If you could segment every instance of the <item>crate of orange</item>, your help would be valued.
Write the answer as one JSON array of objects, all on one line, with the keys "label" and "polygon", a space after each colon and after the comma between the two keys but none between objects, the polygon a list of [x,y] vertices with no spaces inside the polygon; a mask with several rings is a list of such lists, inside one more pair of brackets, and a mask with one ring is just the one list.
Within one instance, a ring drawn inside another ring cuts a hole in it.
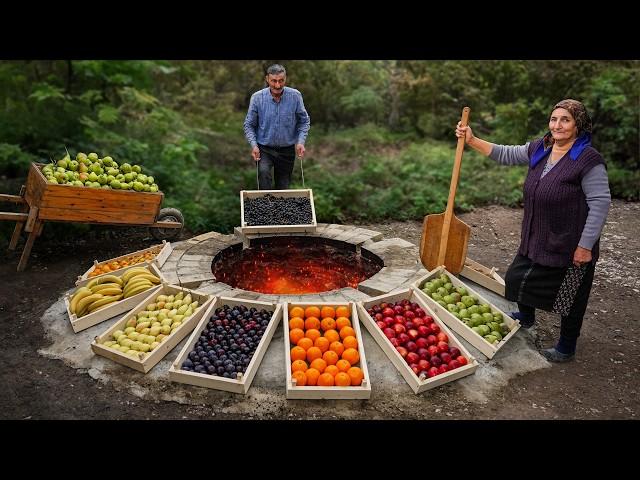
[{"label": "crate of orange", "polygon": [[148,263],[154,263],[158,268],[162,267],[172,252],[172,247],[170,242],[163,240],[162,243],[157,245],[121,256],[102,261],[94,260],[94,264],[82,275],[77,278],[76,285],[87,279],[120,271],[125,268],[145,262]]},{"label": "crate of orange", "polygon": [[355,303],[339,304],[318,302],[313,304],[299,303],[285,303],[283,322],[287,376],[286,381],[286,397],[290,399],[369,399],[371,394],[370,380],[367,368],[363,342]]},{"label": "crate of orange", "polygon": [[416,291],[412,288],[372,298],[365,302],[358,302],[357,309],[363,324],[416,394],[474,373],[479,365],[477,361],[466,349]]}]

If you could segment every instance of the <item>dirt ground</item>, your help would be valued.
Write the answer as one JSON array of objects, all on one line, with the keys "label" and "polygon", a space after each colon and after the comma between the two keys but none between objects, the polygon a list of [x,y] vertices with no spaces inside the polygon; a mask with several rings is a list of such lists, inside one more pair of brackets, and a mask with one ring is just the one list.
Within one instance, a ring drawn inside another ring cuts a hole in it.
[{"label": "dirt ground", "polygon": [[[0,246],[0,316],[4,328],[0,329],[0,384],[0,419],[224,419],[223,405],[186,405],[168,401],[157,401],[138,408],[140,398],[92,379],[85,371],[72,369],[62,362],[39,356],[38,350],[48,345],[41,320],[42,315],[96,259],[107,259],[158,243],[143,229],[122,228],[112,231],[101,229],[74,239],[49,236],[46,232],[35,244],[27,270],[19,274],[15,271],[22,245],[14,252],[6,252],[6,243]],[[601,239],[601,253],[575,361],[530,372],[513,379],[505,386],[495,390],[489,401],[481,406],[458,399],[443,419],[636,419],[640,414],[640,363],[638,330],[640,317],[640,204],[614,201]],[[487,266],[496,266],[503,275],[518,247],[522,210],[492,206],[458,216],[473,228],[467,256]],[[383,233],[385,238],[398,237],[417,244],[421,230],[421,222],[389,222],[363,226]],[[540,313],[535,331],[537,346],[551,346],[559,334],[559,316]]]}]

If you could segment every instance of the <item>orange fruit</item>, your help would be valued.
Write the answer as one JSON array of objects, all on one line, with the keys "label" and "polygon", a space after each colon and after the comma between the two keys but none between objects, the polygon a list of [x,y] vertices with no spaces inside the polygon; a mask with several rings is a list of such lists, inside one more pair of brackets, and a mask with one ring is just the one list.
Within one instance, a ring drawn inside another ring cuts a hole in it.
[{"label": "orange fruit", "polygon": [[324,352],[322,358],[326,361],[328,365],[335,365],[339,359],[337,353],[331,350],[327,350],[329,351]]},{"label": "orange fruit", "polygon": [[359,354],[357,350],[353,348],[348,348],[342,353],[342,358],[346,360],[353,365],[357,363],[359,360]]},{"label": "orange fruit", "polygon": [[335,352],[339,357],[341,356],[345,349],[344,345],[340,342],[339,341],[335,341],[331,343],[329,348],[330,350]]},{"label": "orange fruit", "polygon": [[305,326],[304,320],[300,317],[294,317],[289,320],[289,326],[290,330],[297,329],[304,329],[304,324]]},{"label": "orange fruit", "polygon": [[333,307],[327,306],[323,306],[321,310],[321,317],[324,318],[326,317],[335,318],[335,310]]},{"label": "orange fruit", "polygon": [[318,358],[314,360],[313,360],[310,365],[311,369],[314,369],[320,373],[324,372],[327,366],[327,363],[322,358]]},{"label": "orange fruit", "polygon": [[310,368],[305,372],[306,378],[306,385],[309,386],[315,386],[317,383],[318,377],[320,376],[321,372],[314,368]]},{"label": "orange fruit", "polygon": [[340,330],[340,337],[344,340],[346,337],[351,336],[355,337],[355,332],[353,328],[349,326],[346,326],[341,329]]},{"label": "orange fruit", "polygon": [[292,372],[300,371],[304,372],[308,369],[307,363],[303,360],[294,360],[292,364]]},{"label": "orange fruit", "polygon": [[306,329],[320,329],[321,324],[320,320],[316,317],[307,317],[304,323]]},{"label": "orange fruit", "polygon": [[320,325],[323,331],[331,330],[336,328],[336,323],[334,319],[329,317],[325,317],[327,318],[323,318]]},{"label": "orange fruit", "polygon": [[309,348],[306,352],[306,357],[307,361],[311,363],[314,360],[322,357],[322,351],[317,347],[314,346]]},{"label": "orange fruit", "polygon": [[305,312],[303,308],[296,306],[294,307],[292,307],[289,311],[289,316],[292,317],[303,317]]},{"label": "orange fruit", "polygon": [[334,365],[328,365],[325,370],[324,373],[326,373],[330,374],[334,377],[339,372],[338,368]]},{"label": "orange fruit", "polygon": [[294,371],[292,374],[292,379],[296,379],[296,386],[305,386],[307,382],[307,380],[305,372],[298,370],[299,371]]},{"label": "orange fruit", "polygon": [[313,317],[319,317],[321,313],[320,309],[316,306],[308,306],[305,310],[305,316],[306,318]]},{"label": "orange fruit", "polygon": [[351,367],[347,372],[351,380],[351,385],[354,386],[359,386],[364,378],[364,375],[361,369],[357,367]]},{"label": "orange fruit", "polygon": [[311,339],[314,343],[317,338],[321,337],[321,334],[319,330],[315,329],[308,329],[305,334],[305,337]]},{"label": "orange fruit", "polygon": [[336,328],[338,331],[345,327],[346,326],[351,326],[351,322],[348,318],[344,317],[338,317],[336,320]]},{"label": "orange fruit", "polygon": [[324,337],[318,337],[314,342],[314,346],[319,348],[320,349],[322,353],[326,352],[329,348],[331,342],[326,338]]},{"label": "orange fruit", "polygon": [[348,336],[343,339],[343,345],[347,348],[352,348],[357,350],[358,348],[358,342],[355,336]]},{"label": "orange fruit", "polygon": [[340,306],[335,309],[336,318],[337,317],[350,317],[350,308],[347,306]]},{"label": "orange fruit", "polygon": [[339,341],[340,337],[339,333],[335,330],[328,330],[324,332],[324,337],[328,339],[331,342]]},{"label": "orange fruit", "polygon": [[296,329],[293,329],[289,332],[290,342],[295,345],[297,344],[299,340],[305,337],[305,334],[303,330],[299,328],[294,328]]},{"label": "orange fruit", "polygon": [[347,360],[343,359],[340,359],[336,364],[336,366],[340,372],[346,372],[350,367],[351,369],[351,365]]},{"label": "orange fruit", "polygon": [[313,342],[314,341],[309,338],[306,337],[302,338],[297,342],[297,346],[301,347],[306,351],[313,346]]},{"label": "orange fruit", "polygon": [[334,376],[328,373],[323,373],[318,377],[317,382],[317,386],[334,386]]},{"label": "orange fruit", "polygon": [[307,353],[302,347],[296,346],[291,349],[290,353],[291,359],[292,362],[296,360],[305,360],[307,355]]},{"label": "orange fruit", "polygon": [[347,373],[343,372],[340,372],[335,375],[334,381],[336,386],[351,386],[351,378]]}]

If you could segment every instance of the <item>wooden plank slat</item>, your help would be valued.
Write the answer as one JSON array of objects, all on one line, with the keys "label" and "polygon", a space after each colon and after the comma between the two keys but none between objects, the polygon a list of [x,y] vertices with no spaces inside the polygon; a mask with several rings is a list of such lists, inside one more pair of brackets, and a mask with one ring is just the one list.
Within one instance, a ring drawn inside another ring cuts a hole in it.
[{"label": "wooden plank slat", "polygon": [[0,212],[0,220],[12,221],[16,221],[17,222],[22,223],[26,222],[29,216],[25,213],[4,212]]},{"label": "wooden plank slat", "polygon": [[23,197],[18,195],[0,194],[0,201],[16,203],[21,204],[21,203],[25,203],[25,201]]},{"label": "wooden plank slat", "polygon": [[135,224],[148,225],[155,220],[155,215],[151,216],[148,213],[131,211],[119,212],[85,211],[86,210],[76,211],[71,210],[67,211],[61,211],[57,209],[47,208],[43,208],[40,212],[40,218],[44,220],[53,221],[79,222],[101,224]]},{"label": "wooden plank slat", "polygon": [[34,228],[37,217],[38,219],[39,208],[35,206],[32,206],[29,211],[27,221],[25,225],[25,231],[28,232],[32,232]]}]

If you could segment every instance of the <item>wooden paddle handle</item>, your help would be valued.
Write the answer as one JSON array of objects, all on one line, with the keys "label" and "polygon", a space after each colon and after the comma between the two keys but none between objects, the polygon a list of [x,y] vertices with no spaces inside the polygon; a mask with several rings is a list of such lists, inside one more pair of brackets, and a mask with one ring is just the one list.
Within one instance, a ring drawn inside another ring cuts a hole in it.
[{"label": "wooden paddle handle", "polygon": [[[465,144],[465,136],[458,138],[454,163],[448,200],[441,233],[441,239],[438,260],[438,265],[444,265],[445,261],[450,225],[454,207],[454,201],[458,183],[462,157]],[[467,126],[470,112],[470,107],[464,107],[462,111],[461,122],[461,126]]]}]

